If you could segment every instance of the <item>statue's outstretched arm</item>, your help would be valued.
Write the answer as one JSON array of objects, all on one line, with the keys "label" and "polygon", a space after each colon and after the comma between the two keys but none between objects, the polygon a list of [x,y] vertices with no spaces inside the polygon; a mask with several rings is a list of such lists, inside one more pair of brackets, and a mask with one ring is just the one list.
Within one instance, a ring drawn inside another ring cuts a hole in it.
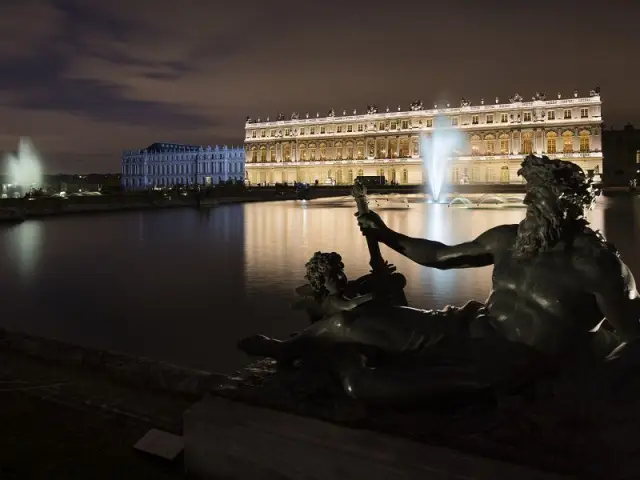
[{"label": "statue's outstretched arm", "polygon": [[638,293],[633,275],[627,266],[619,258],[617,257],[599,261],[598,270],[591,273],[594,286],[593,290],[600,309],[602,313],[624,342],[636,339],[640,339],[640,297]]},{"label": "statue's outstretched arm", "polygon": [[409,237],[387,229],[377,230],[375,234],[379,241],[417,263],[426,266],[444,270],[449,269],[480,267],[493,264],[495,251],[503,245],[510,237],[514,237],[517,230],[517,225],[504,225],[488,230],[472,241],[450,246],[436,241]]}]

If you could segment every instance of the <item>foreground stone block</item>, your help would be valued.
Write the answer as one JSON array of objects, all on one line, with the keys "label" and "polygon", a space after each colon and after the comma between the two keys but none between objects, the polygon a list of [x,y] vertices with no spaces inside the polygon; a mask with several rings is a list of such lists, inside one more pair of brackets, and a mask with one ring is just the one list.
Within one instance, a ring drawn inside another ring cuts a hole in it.
[{"label": "foreground stone block", "polygon": [[172,461],[176,459],[183,450],[184,446],[183,438],[177,435],[155,429],[151,429],[134,445],[134,449]]},{"label": "foreground stone block", "polygon": [[477,480],[513,479],[522,480],[560,480],[566,477],[535,471],[527,468],[489,460],[370,431],[347,428],[322,421],[272,410],[218,397],[206,397],[186,412],[184,418],[185,467],[188,474],[195,478],[290,479],[316,480],[361,478],[385,480],[450,480],[454,479]]}]

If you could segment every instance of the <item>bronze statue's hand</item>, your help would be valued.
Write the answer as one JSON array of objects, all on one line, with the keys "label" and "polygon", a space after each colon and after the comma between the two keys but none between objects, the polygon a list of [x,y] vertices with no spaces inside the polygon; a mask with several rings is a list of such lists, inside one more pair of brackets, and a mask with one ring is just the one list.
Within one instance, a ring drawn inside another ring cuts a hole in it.
[{"label": "bronze statue's hand", "polygon": [[359,226],[363,234],[367,234],[367,231],[374,230],[383,230],[388,228],[378,214],[372,211],[366,213],[360,214],[356,214]]}]

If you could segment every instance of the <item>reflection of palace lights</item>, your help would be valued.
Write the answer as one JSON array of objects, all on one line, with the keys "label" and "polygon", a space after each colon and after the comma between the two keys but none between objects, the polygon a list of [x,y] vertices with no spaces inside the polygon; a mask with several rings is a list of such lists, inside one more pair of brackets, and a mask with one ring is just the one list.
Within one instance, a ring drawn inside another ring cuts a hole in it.
[{"label": "reflection of palace lights", "polygon": [[[344,201],[332,206],[328,204],[320,205],[315,201],[254,203],[244,205],[244,241],[245,277],[252,288],[272,290],[276,282],[280,291],[291,291],[291,301],[295,298],[294,289],[305,283],[305,264],[316,251],[336,252],[342,255],[348,277],[354,279],[368,272],[370,258],[365,239],[360,232],[353,214],[356,210],[355,203],[351,209]],[[445,205],[412,202],[409,209],[381,209],[377,210],[389,228],[411,237],[432,239],[449,245],[470,241],[491,228],[503,224],[518,224],[526,213],[524,208],[473,208],[469,209],[449,208]],[[490,288],[491,268],[440,271],[418,265],[385,246],[381,246],[383,257],[398,268],[407,279],[407,293],[411,306],[419,308],[442,308],[447,302],[455,304],[474,298],[484,300]],[[604,208],[600,205],[587,213],[593,229],[604,230]],[[474,207],[480,197],[473,202]]]},{"label": "reflection of palace lights", "polygon": [[13,259],[19,276],[24,279],[31,277],[37,267],[42,252],[44,231],[43,223],[38,221],[31,220],[23,223],[21,225],[7,233],[9,242],[10,253],[9,257]]},{"label": "reflection of palace lights", "polygon": [[[336,252],[342,255],[349,278],[355,278],[368,272],[370,258],[366,243],[358,228],[354,215],[357,207],[333,206],[315,206],[313,201],[303,206],[302,202],[277,202],[248,204],[244,206],[245,238],[245,275],[249,284],[266,289],[273,288],[273,281],[279,281],[284,287],[293,289],[304,283],[305,265],[315,251]],[[459,243],[470,240],[490,228],[499,224],[520,222],[524,214],[524,209],[476,210],[462,211],[439,204],[413,203],[409,209],[381,209],[377,211],[390,228],[409,236],[433,239],[447,243]],[[412,305],[421,308],[442,307],[431,303],[434,298],[442,298],[450,301],[470,295],[480,295],[490,279],[490,271],[482,269],[440,272],[416,264],[383,245],[382,252],[385,259],[396,266],[407,279]],[[461,280],[461,276],[477,280],[481,286],[472,291],[459,289],[452,282],[466,282],[468,288],[474,281]],[[601,223],[596,217],[594,222],[596,229]]]}]

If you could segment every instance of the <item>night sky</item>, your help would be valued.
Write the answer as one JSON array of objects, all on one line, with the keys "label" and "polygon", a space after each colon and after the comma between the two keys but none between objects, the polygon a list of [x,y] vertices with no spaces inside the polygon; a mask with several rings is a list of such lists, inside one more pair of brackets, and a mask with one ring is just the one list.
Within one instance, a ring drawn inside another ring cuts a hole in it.
[{"label": "night sky", "polygon": [[465,0],[376,2],[352,1],[77,0],[0,0],[0,150],[14,150],[20,135],[31,136],[44,158],[47,172],[118,172],[121,149],[143,147],[155,141],[205,144],[243,143],[245,116],[275,117],[278,111],[324,113],[330,108],[363,111],[367,103],[406,109],[412,100],[422,99],[427,107],[439,100],[449,100],[454,106],[463,96],[478,104],[481,97],[492,103],[496,95],[505,101],[517,91],[528,100],[535,91],[570,96],[575,87],[584,94],[597,85],[601,85],[605,124],[619,127],[630,120],[640,126],[640,68],[638,64],[640,0],[580,1],[547,1]]}]

